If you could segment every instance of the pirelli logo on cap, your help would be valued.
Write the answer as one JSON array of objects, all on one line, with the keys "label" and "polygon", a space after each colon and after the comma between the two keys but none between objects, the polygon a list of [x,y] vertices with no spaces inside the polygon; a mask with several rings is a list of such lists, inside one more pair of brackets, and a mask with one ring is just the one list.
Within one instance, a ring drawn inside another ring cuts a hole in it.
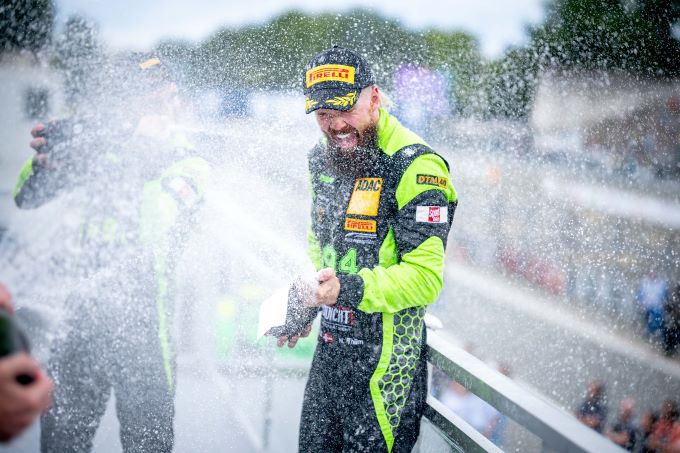
[{"label": "pirelli logo on cap", "polygon": [[383,182],[383,178],[359,178],[355,180],[354,189],[347,208],[347,214],[352,215],[377,216],[380,198]]},{"label": "pirelli logo on cap", "polygon": [[376,233],[376,221],[372,220],[366,220],[351,218],[346,218],[345,221],[344,229],[349,231],[353,231],[367,233]]},{"label": "pirelli logo on cap", "polygon": [[417,184],[434,186],[442,188],[446,188],[448,185],[448,178],[444,177],[422,174],[417,174]]},{"label": "pirelli logo on cap", "polygon": [[329,81],[335,81],[344,82],[350,84],[354,84],[355,68],[350,66],[331,64],[327,64],[312,68],[306,72],[306,89],[318,83]]}]

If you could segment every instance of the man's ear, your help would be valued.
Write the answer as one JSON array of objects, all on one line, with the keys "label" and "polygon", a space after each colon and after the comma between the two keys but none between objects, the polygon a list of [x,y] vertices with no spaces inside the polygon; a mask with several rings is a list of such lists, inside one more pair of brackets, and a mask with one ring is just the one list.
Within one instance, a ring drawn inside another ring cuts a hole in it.
[{"label": "man's ear", "polygon": [[375,85],[374,84],[371,88],[371,111],[377,110],[380,106],[380,93],[379,88]]}]

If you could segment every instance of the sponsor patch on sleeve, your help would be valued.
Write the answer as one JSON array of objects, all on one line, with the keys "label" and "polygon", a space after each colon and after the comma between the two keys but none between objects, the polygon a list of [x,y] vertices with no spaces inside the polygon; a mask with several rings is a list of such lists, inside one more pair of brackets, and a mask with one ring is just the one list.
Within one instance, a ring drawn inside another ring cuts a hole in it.
[{"label": "sponsor patch on sleeve", "polygon": [[417,184],[434,186],[442,188],[446,188],[448,185],[448,178],[439,176],[430,175],[422,174],[417,174]]},{"label": "sponsor patch on sleeve", "polygon": [[448,206],[416,206],[416,222],[429,223],[447,223],[448,219]]},{"label": "sponsor patch on sleeve", "polygon": [[165,181],[165,186],[173,195],[180,202],[186,207],[194,207],[200,200],[200,196],[194,188],[182,177],[174,177]]}]

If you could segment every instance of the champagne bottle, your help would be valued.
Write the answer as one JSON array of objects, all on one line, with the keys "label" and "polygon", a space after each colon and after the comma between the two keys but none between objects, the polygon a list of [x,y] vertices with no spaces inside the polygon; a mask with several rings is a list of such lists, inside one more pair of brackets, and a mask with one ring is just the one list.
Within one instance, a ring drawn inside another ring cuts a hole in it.
[{"label": "champagne bottle", "polygon": [[[4,309],[0,307],[0,359],[18,352],[24,352],[29,353],[30,349],[28,341],[25,335],[18,325],[14,316]],[[15,377],[20,384],[27,385],[33,382],[34,378],[33,376],[23,374]]]}]

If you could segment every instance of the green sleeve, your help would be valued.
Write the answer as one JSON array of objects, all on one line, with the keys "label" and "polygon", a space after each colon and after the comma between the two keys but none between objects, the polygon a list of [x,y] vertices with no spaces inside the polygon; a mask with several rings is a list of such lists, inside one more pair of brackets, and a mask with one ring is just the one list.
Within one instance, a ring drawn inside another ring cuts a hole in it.
[{"label": "green sleeve", "polygon": [[59,181],[52,172],[48,171],[41,167],[34,165],[33,159],[29,159],[23,166],[20,172],[13,194],[13,198],[17,207],[24,209],[34,208],[38,207],[54,198],[64,186],[64,181]]},{"label": "green sleeve", "polygon": [[[314,214],[312,211],[310,220],[310,224],[308,228],[307,237],[308,246],[307,250],[308,256],[317,271],[321,269],[322,267],[321,251],[319,242],[314,232],[315,220]],[[312,198],[315,201],[316,195],[314,188],[312,172],[310,170],[309,177],[309,181]]]},{"label": "green sleeve", "polygon": [[146,183],[144,187],[141,220],[141,228],[142,240],[146,248],[152,252],[154,260],[154,273],[156,284],[156,301],[159,324],[158,335],[160,339],[168,387],[172,388],[174,384],[171,359],[172,355],[169,337],[174,281],[175,261],[183,244],[183,239],[187,232],[183,230],[190,224],[189,219],[201,203],[210,168],[207,162],[199,158],[191,158],[182,161],[166,169],[160,178]]},{"label": "green sleeve", "polygon": [[22,167],[12,196],[16,199],[26,184],[28,180],[34,175],[33,168],[33,160],[29,159]]},{"label": "green sleeve", "polygon": [[399,263],[388,267],[378,266],[372,269],[363,268],[358,272],[363,281],[364,289],[363,297],[358,308],[365,312],[383,312],[394,313],[410,307],[427,305],[433,303],[439,295],[443,285],[444,259],[445,251],[444,246],[440,238],[432,236],[408,254],[404,255]]},{"label": "green sleeve", "polygon": [[308,243],[308,255],[316,270],[320,270],[322,267],[320,246],[311,226],[308,229],[307,237]]},{"label": "green sleeve", "polygon": [[[449,171],[443,160],[435,154],[425,154],[416,158],[404,172],[397,187],[395,195],[398,207],[398,212],[390,232],[382,244],[379,265],[373,268],[362,268],[356,276],[342,276],[341,281],[341,294],[338,299],[343,298],[343,293],[350,295],[361,294],[357,308],[365,312],[383,312],[394,313],[406,308],[429,305],[436,300],[443,286],[446,242],[457,200],[457,194],[450,181]],[[423,221],[422,211],[428,212],[429,207],[436,207],[441,215],[437,222],[429,222],[427,215]]]}]

